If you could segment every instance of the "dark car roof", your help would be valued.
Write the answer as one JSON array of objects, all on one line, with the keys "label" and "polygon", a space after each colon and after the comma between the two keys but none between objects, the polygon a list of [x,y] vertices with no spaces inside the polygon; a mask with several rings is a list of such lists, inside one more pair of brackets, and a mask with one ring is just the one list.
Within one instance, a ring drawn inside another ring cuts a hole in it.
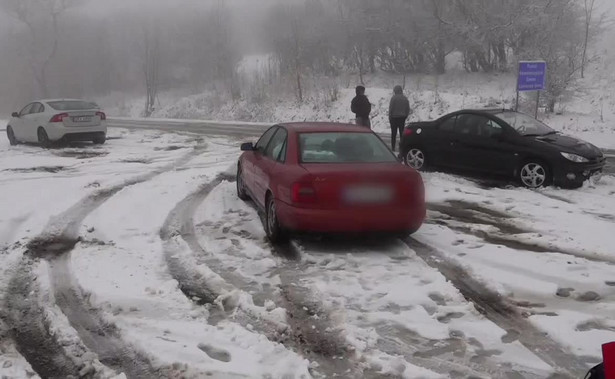
[{"label": "dark car roof", "polygon": [[453,113],[462,113],[466,112],[481,113],[492,114],[492,115],[504,113],[515,113],[516,111],[508,109],[498,108],[484,108],[480,109],[466,109],[455,112]]},{"label": "dark car roof", "polygon": [[306,133],[327,132],[331,133],[342,132],[365,133],[370,133],[371,129],[351,124],[345,123],[321,122],[294,122],[292,123],[282,123],[277,125],[282,126],[291,131],[298,133],[304,132]]}]

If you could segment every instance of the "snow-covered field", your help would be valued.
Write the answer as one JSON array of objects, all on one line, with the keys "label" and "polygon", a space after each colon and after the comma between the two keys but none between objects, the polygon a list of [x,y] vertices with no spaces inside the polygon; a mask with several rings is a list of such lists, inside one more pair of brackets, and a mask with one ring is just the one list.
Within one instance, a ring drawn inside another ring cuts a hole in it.
[{"label": "snow-covered field", "polygon": [[615,290],[613,242],[615,178],[607,176],[574,192],[550,188],[534,191],[510,187],[488,187],[482,182],[439,173],[425,173],[429,205],[429,222],[410,240],[405,242],[298,240],[283,248],[268,245],[258,215],[251,204],[236,199],[233,177],[238,152],[236,140],[111,128],[109,141],[103,146],[84,145],[46,150],[33,146],[9,147],[5,138],[0,138],[0,291],[0,376],[20,378],[90,374],[103,378],[130,377],[301,378],[319,377],[416,378],[462,377],[499,378],[544,378],[558,371],[564,377],[579,377],[600,359],[600,343],[615,340]]}]

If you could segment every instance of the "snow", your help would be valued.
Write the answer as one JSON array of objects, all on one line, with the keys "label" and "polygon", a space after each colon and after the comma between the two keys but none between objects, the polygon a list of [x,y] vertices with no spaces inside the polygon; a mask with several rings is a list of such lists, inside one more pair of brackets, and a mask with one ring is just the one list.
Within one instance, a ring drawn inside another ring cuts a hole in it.
[{"label": "snow", "polygon": [[[229,144],[216,145],[216,140],[207,140],[207,151],[176,171],[165,173],[141,185],[126,188],[93,213],[83,222],[82,233],[89,240],[103,241],[106,245],[79,244],[72,254],[73,271],[81,288],[87,293],[92,304],[105,310],[107,318],[119,327],[123,335],[140,349],[153,356],[158,365],[184,364],[197,374],[206,372],[219,373],[225,377],[267,376],[280,377],[287,375],[295,377],[309,377],[306,361],[292,352],[260,335],[232,322],[222,321],[215,326],[208,324],[209,310],[194,304],[181,293],[177,282],[168,274],[164,258],[163,245],[159,236],[160,226],[177,203],[231,165],[236,148]],[[174,259],[182,260],[188,267],[194,266],[196,272],[209,277],[216,276],[207,266],[197,263],[186,245],[177,237]],[[203,350],[203,345],[211,346],[230,355],[230,363],[209,358]],[[219,279],[219,292],[226,292],[226,285]]]},{"label": "snow", "polygon": [[[497,360],[537,372],[546,373],[550,369],[518,343],[502,347],[501,338],[506,332],[484,319],[442,275],[430,268],[403,244],[379,245],[364,249],[358,245],[341,245],[339,252],[325,244],[313,246],[298,246],[302,253],[302,264],[290,273],[288,265],[283,259],[273,259],[264,239],[264,233],[255,210],[236,198],[234,183],[223,183],[210,194],[197,213],[197,222],[206,224],[201,228],[200,241],[205,248],[218,257],[225,267],[259,283],[254,297],[267,278],[284,286],[292,285],[306,288],[312,297],[323,303],[324,311],[337,321],[334,325],[343,328],[347,343],[355,348],[375,367],[382,367],[383,372],[394,372],[408,378],[425,377],[438,377],[435,373],[403,360],[397,360],[378,345],[378,339],[395,337],[387,329],[398,328],[427,345],[433,340],[445,344],[452,331],[461,330],[465,338],[480,341],[481,348],[473,352],[479,356],[482,350],[501,350]],[[240,236],[230,234],[230,239],[223,239],[225,229],[241,231]],[[460,314],[459,318],[442,323],[439,319],[449,314]],[[442,299],[447,305],[438,304],[435,299]],[[466,346],[471,351],[475,348]]]},{"label": "snow", "polygon": [[[56,217],[97,191],[119,185],[126,186],[87,215],[79,229],[80,241],[68,256],[70,281],[87,302],[85,308],[100,315],[103,322],[116,326],[123,343],[150,359],[155,368],[176,367],[187,377],[311,377],[318,362],[292,346],[275,341],[295,326],[327,330],[320,338],[343,345],[356,354],[357,363],[378,372],[408,378],[436,378],[456,371],[483,378],[490,369],[518,370],[522,377],[548,377],[553,370],[517,340],[506,341],[509,332],[485,317],[440,272],[426,264],[416,252],[401,242],[341,243],[304,239],[292,241],[300,260],[272,253],[254,205],[238,200],[234,183],[223,180],[208,193],[206,185],[223,174],[234,175],[238,153],[235,143],[223,138],[205,138],[139,130],[110,129],[111,138],[104,147],[87,145],[48,150],[33,146],[12,146],[0,138],[0,191],[9,195],[0,200],[0,304],[5,304],[6,292],[23,256],[22,244],[49,227],[70,222]],[[615,340],[613,280],[613,238],[615,178],[608,175],[575,191],[552,188],[529,190],[512,187],[486,187],[482,181],[437,172],[424,174],[430,208],[428,222],[414,238],[440,252],[443,258],[462,267],[487,288],[496,292],[523,312],[532,325],[588,363],[600,360],[600,344]],[[95,355],[86,354],[82,340],[55,301],[50,266],[44,260],[32,267],[39,289],[36,300],[45,311],[45,320],[71,356],[79,355],[94,370],[108,377],[116,374],[100,364]],[[33,371],[8,338],[0,338],[0,373],[12,377],[27,377]],[[182,292],[183,278],[169,268],[170,261],[185,269],[184,275],[201,280],[216,297],[210,304],[200,305]],[[183,212],[194,212],[195,242],[178,235],[160,235],[170,221],[172,230],[184,230]],[[188,202],[183,209],[181,204],[202,192],[203,201]],[[0,323],[0,337],[4,337],[8,326]]]},{"label": "snow", "polygon": [[[86,145],[79,147],[46,150],[39,147],[22,145],[10,147],[7,140],[0,138],[0,186],[2,194],[10,194],[0,204],[0,246],[10,244],[22,239],[34,236],[41,232],[51,216],[59,214],[71,206],[80,198],[101,188],[121,184],[128,178],[138,176],[149,170],[160,169],[187,153],[194,142],[185,143],[188,138],[170,134],[164,135],[160,133],[119,131],[110,132],[111,139],[103,147]],[[181,142],[185,145],[180,149],[169,151],[165,150]],[[134,148],[142,144],[140,149]]]},{"label": "snow", "polygon": [[[446,226],[434,222],[424,226],[418,235],[418,239],[445,252],[449,258],[460,264],[491,288],[512,299],[538,305],[525,309],[533,315],[530,320],[580,356],[593,357],[596,361],[601,358],[600,345],[615,340],[615,333],[610,327],[615,306],[611,283],[613,275],[612,265],[615,260],[612,249],[613,241],[612,235],[615,207],[612,196],[615,191],[615,178],[606,175],[598,184],[587,184],[584,188],[574,191],[551,188],[534,191],[516,188],[497,188],[485,189],[471,181],[444,174],[432,173],[424,175],[430,203],[444,204],[460,200],[473,209],[478,206],[479,211],[474,213],[484,221],[473,224],[456,221],[438,211],[429,212],[429,219],[442,221]],[[479,213],[481,208],[501,213],[508,216],[496,218],[495,226],[491,225],[495,218]],[[596,322],[599,330],[578,330],[579,326],[592,320]],[[509,225],[528,229],[526,233],[507,232]],[[504,237],[503,242],[490,242],[483,235]],[[527,243],[528,248],[539,247],[537,251],[526,250],[514,243]],[[465,205],[457,205],[452,208],[459,208]],[[461,225],[461,231],[454,231]]]}]

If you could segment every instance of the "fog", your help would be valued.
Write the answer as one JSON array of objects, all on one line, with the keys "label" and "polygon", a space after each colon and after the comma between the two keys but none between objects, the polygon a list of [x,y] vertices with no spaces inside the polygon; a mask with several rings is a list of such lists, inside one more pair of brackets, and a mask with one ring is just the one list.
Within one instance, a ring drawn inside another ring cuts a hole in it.
[{"label": "fog", "polygon": [[[232,99],[262,99],[275,89],[302,101],[310,85],[323,78],[352,74],[362,81],[364,76],[378,72],[402,74],[427,73],[438,75],[447,71],[446,57],[455,52],[463,55],[463,67],[470,72],[509,72],[518,59],[539,58],[549,62],[551,80],[547,98],[553,103],[572,83],[591,56],[584,57],[584,50],[599,34],[602,20],[597,9],[591,21],[586,45],[585,38],[587,20],[583,1],[575,0],[464,0],[455,2],[435,0],[94,0],[0,0],[0,115],[14,110],[33,98],[52,97],[102,97],[120,93],[149,98],[151,105],[160,91],[187,88],[194,92],[214,88]],[[250,81],[238,74],[239,63],[246,55],[266,54],[272,59],[266,71]]]}]

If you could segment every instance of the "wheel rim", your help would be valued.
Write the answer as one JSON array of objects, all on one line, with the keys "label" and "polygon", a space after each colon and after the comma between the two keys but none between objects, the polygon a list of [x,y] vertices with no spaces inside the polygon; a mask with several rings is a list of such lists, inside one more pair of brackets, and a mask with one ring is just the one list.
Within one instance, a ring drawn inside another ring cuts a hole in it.
[{"label": "wheel rim", "polygon": [[275,204],[273,200],[271,200],[268,209],[267,225],[268,231],[270,236],[274,234],[276,229],[276,213]]},{"label": "wheel rim", "polygon": [[544,167],[539,164],[535,163],[529,163],[522,167],[521,174],[520,173],[522,183],[526,186],[532,188],[538,188],[545,184],[547,175]]},{"label": "wheel rim", "polygon": [[425,158],[424,154],[421,150],[417,149],[412,149],[407,153],[406,160],[406,164],[411,167],[415,169],[420,169],[424,166]]}]

